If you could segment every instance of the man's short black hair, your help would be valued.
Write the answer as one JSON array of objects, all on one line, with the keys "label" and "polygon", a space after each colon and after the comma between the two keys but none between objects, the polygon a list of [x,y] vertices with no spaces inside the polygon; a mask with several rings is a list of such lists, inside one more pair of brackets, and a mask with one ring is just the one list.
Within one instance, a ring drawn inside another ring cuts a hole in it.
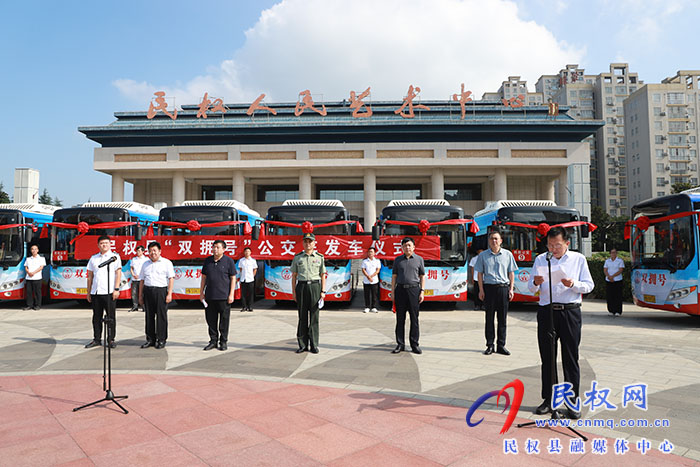
[{"label": "man's short black hair", "polygon": [[569,240],[569,236],[568,232],[565,228],[561,227],[553,227],[548,231],[547,236],[547,238],[554,238],[560,235],[564,241],[568,241]]},{"label": "man's short black hair", "polygon": [[142,245],[138,245],[136,248],[137,252],[139,250],[143,250],[141,251],[145,250],[144,246]]},{"label": "man's short black hair", "polygon": [[149,242],[148,248],[150,251],[150,248],[155,247],[160,251],[161,250],[161,246],[159,242],[155,241],[154,241],[150,243]]},{"label": "man's short black hair", "polygon": [[407,243],[410,242],[414,244],[415,246],[415,244],[414,240],[410,237],[404,237],[401,242],[401,244],[402,246]]},{"label": "man's short black hair", "polygon": [[493,235],[497,234],[502,239],[503,237],[501,233],[500,229],[494,229],[489,232],[487,236],[487,239],[490,239]]},{"label": "man's short black hair", "polygon": [[218,244],[220,244],[224,250],[226,249],[226,245],[224,240],[220,239],[216,239],[213,243],[212,246]]},{"label": "man's short black hair", "polygon": [[97,243],[99,244],[101,241],[106,240],[111,242],[111,240],[109,236],[105,235],[102,235],[98,237]]},{"label": "man's short black hair", "polygon": [[247,249],[248,250],[252,252],[251,248],[246,246],[243,250],[244,253]]},{"label": "man's short black hair", "polygon": [[376,254],[376,250],[375,247],[371,246],[370,246],[367,251],[369,252],[371,250],[375,252]]}]

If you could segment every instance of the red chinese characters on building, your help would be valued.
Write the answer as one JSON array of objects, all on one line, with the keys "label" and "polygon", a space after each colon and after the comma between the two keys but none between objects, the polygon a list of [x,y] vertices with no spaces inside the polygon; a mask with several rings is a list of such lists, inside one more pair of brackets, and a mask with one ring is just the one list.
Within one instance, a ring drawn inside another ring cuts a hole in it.
[{"label": "red chinese characters on building", "polygon": [[263,93],[252,103],[246,112],[247,115],[252,116],[256,110],[265,110],[269,112],[273,115],[277,115],[277,111],[274,109],[260,104],[266,95]]},{"label": "red chinese characters on building", "polygon": [[521,94],[520,94],[516,97],[515,97],[508,99],[502,99],[502,104],[507,107],[516,108],[522,107],[524,105],[524,101],[525,97]]},{"label": "red chinese characters on building", "polygon": [[[413,101],[418,95],[421,91],[420,87],[415,87],[415,89],[413,85],[410,85],[406,96],[403,100],[403,103],[400,108],[394,111],[395,114],[399,115],[404,118],[415,118],[414,107],[418,109],[430,110],[430,107],[420,104],[413,104]],[[408,112],[404,112],[404,110],[408,105]]]},{"label": "red chinese characters on building", "polygon": [[322,116],[326,116],[327,112],[325,107],[322,103],[322,109],[320,110],[314,107],[314,102],[311,96],[310,90],[304,90],[299,94],[300,98],[297,102],[294,113],[297,117],[303,114],[304,110],[308,109],[312,110]]},{"label": "red chinese characters on building", "polygon": [[[149,104],[149,108],[147,114],[147,119],[153,119],[159,110],[161,111],[172,119],[175,120],[177,117],[177,110],[176,108],[172,114],[167,109],[168,105],[165,99],[165,92],[159,91],[154,93],[155,97]],[[153,100],[155,100],[156,105],[154,106]]]},{"label": "red chinese characters on building", "polygon": [[[350,107],[353,111],[352,116],[355,118],[368,118],[372,116],[372,108],[361,100],[365,98],[370,95],[370,87],[369,87],[357,97],[355,91],[350,91]],[[366,111],[361,112],[362,107],[366,107]]]},{"label": "red chinese characters on building", "polygon": [[[196,118],[207,118],[207,112],[217,112],[226,113],[226,110],[223,104],[223,100],[221,98],[217,98],[212,102],[208,97],[208,93],[205,93],[201,102],[199,105],[199,109]],[[214,105],[213,106],[210,111],[210,106]]]},{"label": "red chinese characters on building", "polygon": [[461,109],[461,119],[465,119],[466,109],[466,102],[472,102],[472,97],[471,99],[472,91],[465,91],[464,87],[464,83],[461,83],[461,90],[460,94],[453,94],[452,99],[454,101],[459,101]]}]

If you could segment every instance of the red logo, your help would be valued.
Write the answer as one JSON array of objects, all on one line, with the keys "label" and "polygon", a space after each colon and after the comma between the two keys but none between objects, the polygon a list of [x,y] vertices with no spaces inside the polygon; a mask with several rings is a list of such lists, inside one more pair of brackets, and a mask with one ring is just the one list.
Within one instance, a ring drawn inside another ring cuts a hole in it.
[{"label": "red logo", "polygon": [[72,269],[68,268],[65,268],[62,272],[62,274],[63,278],[67,280],[71,278],[73,276],[73,272]]},{"label": "red logo", "polygon": [[285,280],[291,280],[292,274],[291,276],[291,272],[289,268],[285,268],[282,270],[281,277]]},{"label": "red logo", "polygon": [[[524,392],[524,385],[519,379],[515,379],[507,384],[499,391],[492,391],[481,396],[469,409],[466,416],[466,422],[470,427],[474,427],[480,424],[483,420],[483,418],[476,422],[471,422],[471,417],[481,404],[492,397],[497,395],[497,407],[502,395],[505,397],[503,412],[510,406],[510,410],[502,428],[500,434],[506,433],[512,424],[518,412]],[[510,397],[506,390],[511,387],[514,391],[513,403],[510,405]]]},{"label": "red logo", "polygon": [[529,280],[530,275],[529,271],[525,270],[521,270],[518,274],[518,277],[519,281],[524,282],[528,282]]},{"label": "red logo", "polygon": [[175,279],[178,280],[182,277],[182,272],[180,268],[175,268],[174,273],[175,271]]}]

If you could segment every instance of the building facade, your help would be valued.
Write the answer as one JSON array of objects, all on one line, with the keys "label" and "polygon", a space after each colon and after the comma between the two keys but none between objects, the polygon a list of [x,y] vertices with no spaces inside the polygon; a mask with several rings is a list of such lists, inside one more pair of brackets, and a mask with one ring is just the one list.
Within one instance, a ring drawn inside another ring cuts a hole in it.
[{"label": "building facade", "polygon": [[237,199],[264,215],[270,206],[281,204],[285,199],[338,199],[369,228],[390,199],[415,199],[444,198],[471,214],[484,207],[484,201],[504,199],[552,199],[560,205],[576,207],[582,215],[590,217],[589,146],[583,140],[593,134],[603,123],[598,121],[579,121],[567,116],[549,117],[546,105],[516,107],[490,102],[466,102],[463,107],[456,101],[432,101],[414,105],[415,112],[404,102],[376,102],[367,105],[372,116],[357,118],[347,102],[324,103],[324,116],[308,109],[299,114],[299,103],[265,104],[277,114],[256,109],[251,116],[249,104],[226,105],[226,112],[210,113],[206,119],[198,116],[198,106],[182,106],[175,119],[161,113],[150,119],[146,112],[115,113],[116,121],[106,126],[83,127],[78,129],[101,146],[94,151],[94,169],[112,176],[112,201],[124,200],[125,183],[133,184],[134,201],[152,205],[163,203],[177,206],[187,199]]}]

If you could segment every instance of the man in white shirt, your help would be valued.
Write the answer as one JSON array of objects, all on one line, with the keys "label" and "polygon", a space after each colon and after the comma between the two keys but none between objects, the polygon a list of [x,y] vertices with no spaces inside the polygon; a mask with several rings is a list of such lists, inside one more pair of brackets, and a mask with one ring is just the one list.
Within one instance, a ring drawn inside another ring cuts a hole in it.
[{"label": "man in white shirt", "polygon": [[257,261],[251,257],[251,249],[248,247],[244,247],[244,257],[239,260],[237,266],[240,275],[239,279],[240,283],[242,307],[240,311],[243,312],[253,312],[252,306],[255,298],[255,278],[257,273],[258,267]]},{"label": "man in white shirt", "polygon": [[368,250],[368,257],[362,261],[361,268],[363,275],[363,282],[364,300],[365,304],[364,313],[372,312],[373,313],[377,313],[379,285],[379,280],[378,276],[381,268],[381,263],[379,259],[375,257],[375,248],[371,246]]},{"label": "man in white shirt", "polygon": [[38,254],[39,250],[38,245],[32,245],[30,248],[31,257],[26,258],[24,267],[26,272],[25,281],[25,290],[26,306],[24,309],[40,310],[41,306],[41,301],[42,269],[46,266],[46,262],[44,258]]},{"label": "man in white shirt", "polygon": [[622,286],[624,265],[624,261],[617,256],[617,250],[613,248],[610,252],[610,258],[606,259],[604,266],[604,271],[606,278],[606,299],[608,312],[614,316],[618,316],[622,314],[622,307],[623,303],[622,296]]},{"label": "man in white shirt", "polygon": [[131,286],[132,308],[128,311],[139,311],[139,294],[142,270],[143,266],[148,259],[148,257],[144,254],[145,248],[141,245],[136,246],[136,256],[132,258],[130,262],[131,278]]},{"label": "man in white shirt", "polygon": [[[563,415],[576,420],[581,417],[579,394],[580,377],[579,356],[579,346],[581,338],[581,314],[582,294],[590,293],[595,288],[586,259],[582,254],[568,250],[569,242],[567,230],[560,227],[552,227],[547,234],[547,246],[549,253],[537,255],[528,285],[529,290],[533,293],[539,292],[539,308],[537,316],[538,328],[537,327],[539,351],[541,359],[541,394],[543,401],[535,411],[536,415],[552,412],[552,392],[554,377],[551,366],[552,350],[550,334],[550,303],[552,303],[554,330],[561,342],[562,360],[564,380],[572,385],[573,399],[567,397]],[[548,272],[543,275],[537,272],[547,271],[547,258],[551,260],[552,275],[565,276],[552,285],[552,301],[550,297]],[[556,360],[556,341],[554,347],[554,357]]]},{"label": "man in white shirt", "polygon": [[87,287],[88,291],[87,300],[93,306],[93,340],[85,345],[85,349],[101,345],[103,312],[106,313],[107,330],[106,341],[111,348],[117,347],[114,341],[116,334],[116,301],[119,296],[122,264],[119,255],[111,251],[111,239],[105,235],[98,237],[99,252],[91,257],[87,266]]},{"label": "man in white shirt", "polygon": [[152,346],[158,349],[165,348],[167,339],[167,317],[168,305],[172,300],[172,293],[175,275],[173,265],[171,261],[161,256],[161,245],[157,242],[151,242],[148,247],[150,261],[146,261],[142,269],[139,296],[139,303],[144,306],[145,316],[145,327],[146,341],[140,348],[147,348]]}]

